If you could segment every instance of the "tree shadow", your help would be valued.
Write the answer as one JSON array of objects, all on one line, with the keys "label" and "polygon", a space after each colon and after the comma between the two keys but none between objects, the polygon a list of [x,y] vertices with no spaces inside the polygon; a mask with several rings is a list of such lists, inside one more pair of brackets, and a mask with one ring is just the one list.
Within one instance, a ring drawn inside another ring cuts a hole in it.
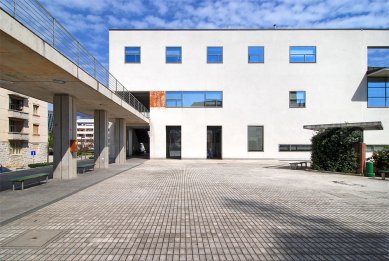
[{"label": "tree shadow", "polygon": [[[278,260],[389,260],[389,234],[383,223],[376,225],[380,220],[376,217],[369,222],[361,218],[351,220],[356,217],[347,213],[341,217],[338,213],[321,213],[315,210],[309,215],[297,212],[304,208],[303,202],[297,211],[279,205],[266,203],[253,200],[239,200],[230,198],[226,198],[224,203],[227,208],[236,210],[253,216],[253,223],[257,218],[262,224],[257,231],[252,231],[259,237],[268,237],[272,251],[277,252]],[[346,222],[343,224],[335,219],[340,219]],[[351,222],[353,227],[357,228],[351,228]],[[347,212],[346,208],[343,211]],[[322,217],[326,215],[329,217]]]}]

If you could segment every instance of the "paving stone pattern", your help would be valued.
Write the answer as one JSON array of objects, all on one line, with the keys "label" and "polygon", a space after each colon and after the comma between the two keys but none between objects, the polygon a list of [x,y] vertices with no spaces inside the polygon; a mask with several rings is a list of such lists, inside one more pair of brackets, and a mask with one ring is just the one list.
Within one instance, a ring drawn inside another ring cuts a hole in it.
[{"label": "paving stone pattern", "polygon": [[[190,161],[151,161],[113,177],[19,219],[0,228],[0,260],[272,260],[353,260],[389,260],[388,197],[389,182],[360,177],[323,174],[278,168],[273,164],[263,165],[241,162],[213,163]],[[61,234],[40,247],[10,247],[5,244],[29,231],[61,230]]]}]

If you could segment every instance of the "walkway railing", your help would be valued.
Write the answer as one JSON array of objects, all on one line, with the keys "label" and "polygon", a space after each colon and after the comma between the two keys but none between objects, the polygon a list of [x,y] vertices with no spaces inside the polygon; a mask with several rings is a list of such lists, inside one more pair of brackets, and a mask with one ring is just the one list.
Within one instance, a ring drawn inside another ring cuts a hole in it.
[{"label": "walkway railing", "polygon": [[51,46],[87,73],[98,81],[122,100],[134,108],[145,116],[149,118],[149,113],[146,107],[135,98],[109,71],[83,46],[79,42],[74,36],[70,33],[36,0],[0,0],[0,8],[13,17]]}]

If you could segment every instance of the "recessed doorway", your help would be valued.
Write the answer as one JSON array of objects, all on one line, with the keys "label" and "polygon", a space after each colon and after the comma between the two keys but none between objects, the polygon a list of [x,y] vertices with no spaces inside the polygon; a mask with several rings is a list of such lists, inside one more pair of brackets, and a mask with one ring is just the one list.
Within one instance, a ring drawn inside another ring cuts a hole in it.
[{"label": "recessed doorway", "polygon": [[166,126],[166,158],[181,159],[181,126]]},{"label": "recessed doorway", "polygon": [[207,126],[207,159],[222,159],[222,127],[220,126]]}]

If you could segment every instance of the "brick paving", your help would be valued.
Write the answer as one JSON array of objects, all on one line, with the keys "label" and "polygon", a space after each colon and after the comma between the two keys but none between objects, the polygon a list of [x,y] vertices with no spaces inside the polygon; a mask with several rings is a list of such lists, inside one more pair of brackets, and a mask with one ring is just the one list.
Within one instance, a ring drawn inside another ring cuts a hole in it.
[{"label": "brick paving", "polygon": [[[151,161],[99,183],[10,223],[0,227],[0,260],[272,260],[389,260],[389,230],[388,226],[389,192],[389,182],[361,177],[314,173],[305,171],[283,169],[278,162],[230,161],[156,161]],[[56,236],[41,246],[12,246],[12,240],[19,236],[38,231],[52,230]]]}]

